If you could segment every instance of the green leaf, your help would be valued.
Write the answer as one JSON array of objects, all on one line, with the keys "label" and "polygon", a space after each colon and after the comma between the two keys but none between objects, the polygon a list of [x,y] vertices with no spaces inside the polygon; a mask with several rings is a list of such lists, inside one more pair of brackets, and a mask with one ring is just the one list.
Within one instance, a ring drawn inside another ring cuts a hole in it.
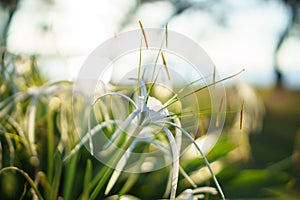
[{"label": "green leaf", "polygon": [[54,158],[54,176],[52,181],[51,194],[50,199],[57,199],[58,195],[59,188],[61,175],[62,167],[62,162],[60,154],[57,151]]},{"label": "green leaf", "polygon": [[90,191],[89,186],[92,176],[92,163],[90,159],[87,160],[87,161],[85,173],[84,178],[84,183],[83,187],[82,200],[88,200],[89,198],[89,193]]},{"label": "green leaf", "polygon": [[77,166],[77,158],[79,154],[77,153],[73,155],[68,162],[68,165],[66,171],[66,176],[65,180],[63,193],[64,199],[72,199],[71,196],[71,194],[73,187],[74,180]]}]

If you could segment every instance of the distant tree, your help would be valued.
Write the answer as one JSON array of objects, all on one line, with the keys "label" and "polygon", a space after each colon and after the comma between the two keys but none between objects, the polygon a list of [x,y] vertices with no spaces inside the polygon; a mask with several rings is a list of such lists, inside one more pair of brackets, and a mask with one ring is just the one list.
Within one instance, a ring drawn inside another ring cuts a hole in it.
[{"label": "distant tree", "polygon": [[15,13],[17,9],[19,2],[19,0],[0,0],[0,5],[4,11],[8,12],[8,16],[7,17],[6,22],[4,22],[4,26],[2,30],[3,30],[1,34],[0,41],[2,41],[2,44],[5,48],[7,45],[7,38],[8,32],[13,16]]},{"label": "distant tree", "polygon": [[[288,37],[292,29],[296,28],[300,21],[299,17],[300,7],[300,0],[281,0],[282,3],[288,8],[290,16],[288,19],[288,21],[287,25],[284,30],[279,37],[277,43],[275,50],[274,57],[274,69],[276,77],[276,84],[279,88],[280,87],[282,86],[283,76],[282,70],[278,62],[278,56],[279,52],[282,47],[282,46]],[[299,31],[298,29],[298,33],[299,35]]]},{"label": "distant tree", "polygon": [[[21,0],[0,0],[0,5],[2,9],[7,15],[5,18],[6,19],[0,19],[0,20],[4,20],[4,26],[0,28],[1,31],[2,29],[2,33],[0,33],[0,45],[7,47],[7,39],[9,30],[13,17],[17,10],[20,4]],[[42,0],[48,3],[53,4],[54,2],[54,0]],[[0,10],[1,12],[1,8]]]}]

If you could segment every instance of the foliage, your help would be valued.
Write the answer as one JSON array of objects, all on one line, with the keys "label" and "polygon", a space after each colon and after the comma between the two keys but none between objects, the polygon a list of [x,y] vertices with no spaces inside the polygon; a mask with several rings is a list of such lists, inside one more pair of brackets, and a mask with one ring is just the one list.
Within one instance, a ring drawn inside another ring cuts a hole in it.
[{"label": "foliage", "polygon": [[[3,191],[3,198],[24,198],[35,197],[39,199],[54,199],[60,196],[66,199],[82,198],[85,199],[95,199],[103,196],[103,187],[111,177],[113,169],[95,162],[86,152],[82,147],[72,122],[72,110],[71,103],[72,83],[64,81],[51,83],[46,81],[40,74],[36,65],[35,57],[21,57],[10,54],[7,56],[3,53],[1,70],[2,74],[1,79],[2,86],[1,97],[1,168]],[[128,181],[120,191],[124,193],[132,187],[137,178],[128,178]],[[8,187],[6,179],[19,180],[23,180],[17,183],[12,187]],[[175,196],[177,180],[172,182],[173,187],[172,196]],[[210,188],[204,189],[201,192],[210,192]],[[14,173],[7,172],[16,172],[22,177],[17,177]],[[169,135],[172,138],[171,132],[166,131]],[[175,169],[180,170],[175,165]],[[95,165],[97,169],[93,169]],[[78,189],[74,191],[74,187]]]},{"label": "foliage", "polygon": [[[1,62],[0,91],[0,183],[1,199],[26,199],[30,198],[45,199],[102,199],[106,197],[110,199],[138,199],[137,197],[144,199],[155,199],[169,196],[165,191],[165,187],[168,183],[169,167],[152,172],[141,174],[122,173],[116,180],[114,186],[108,194],[116,194],[109,197],[105,196],[105,189],[113,173],[113,169],[103,165],[93,158],[79,142],[79,138],[74,126],[71,103],[72,83],[67,81],[55,82],[48,82],[39,72],[35,57],[18,56],[3,52]],[[299,140],[295,148],[295,153],[290,157],[272,166],[268,169],[249,169],[232,157],[234,151],[238,149],[239,143],[231,139],[232,128],[230,124],[216,146],[208,155],[208,159],[212,162],[210,166],[217,175],[226,195],[232,198],[239,198],[272,197],[280,195],[288,195],[288,187],[295,178],[285,170],[299,163]],[[198,153],[193,156],[184,154],[181,158],[181,173],[179,177],[177,199],[207,198],[211,199],[220,198],[213,187],[208,187],[214,183],[203,159],[199,159]],[[291,193],[292,198],[298,194]]]}]

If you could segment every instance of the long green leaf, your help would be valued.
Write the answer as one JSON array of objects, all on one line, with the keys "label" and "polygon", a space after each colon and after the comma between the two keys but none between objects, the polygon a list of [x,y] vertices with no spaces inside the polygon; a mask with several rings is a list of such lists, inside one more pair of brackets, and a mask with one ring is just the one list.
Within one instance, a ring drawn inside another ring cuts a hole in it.
[{"label": "long green leaf", "polygon": [[92,176],[92,163],[90,159],[88,159],[87,162],[85,171],[84,180],[83,188],[82,197],[81,199],[83,200],[87,200],[89,199],[89,195],[90,191],[89,186]]},{"label": "long green leaf", "polygon": [[53,177],[53,173],[54,169],[53,170],[54,162],[53,164],[54,160],[53,158],[54,152],[54,139],[55,131],[54,133],[53,111],[49,108],[48,107],[47,120],[47,160],[47,176],[49,180],[50,185],[52,182]]},{"label": "long green leaf", "polygon": [[69,163],[67,163],[66,176],[65,180],[63,193],[64,199],[72,199],[71,196],[72,198],[71,194],[73,189],[74,179],[76,174],[77,164],[77,159],[79,154],[77,153],[73,155],[73,156],[69,161]]},{"label": "long green leaf", "polygon": [[54,158],[54,176],[52,182],[51,193],[50,200],[53,199],[57,199],[58,197],[58,192],[60,183],[62,167],[62,162],[60,154],[57,151]]}]

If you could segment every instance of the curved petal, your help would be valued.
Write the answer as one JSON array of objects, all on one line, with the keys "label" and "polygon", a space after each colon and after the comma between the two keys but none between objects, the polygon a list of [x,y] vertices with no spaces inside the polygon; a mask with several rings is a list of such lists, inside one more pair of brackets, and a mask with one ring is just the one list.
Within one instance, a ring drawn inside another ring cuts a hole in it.
[{"label": "curved petal", "polygon": [[164,122],[171,125],[172,125],[177,128],[181,130],[189,139],[195,146],[199,152],[208,168],[216,185],[216,187],[217,187],[220,194],[223,200],[224,198],[225,200],[225,197],[220,185],[211,167],[210,166],[210,165],[205,155],[198,144],[195,141],[190,135],[188,132],[187,132],[182,128],[177,125],[177,124],[170,122],[166,121],[168,122]]}]

